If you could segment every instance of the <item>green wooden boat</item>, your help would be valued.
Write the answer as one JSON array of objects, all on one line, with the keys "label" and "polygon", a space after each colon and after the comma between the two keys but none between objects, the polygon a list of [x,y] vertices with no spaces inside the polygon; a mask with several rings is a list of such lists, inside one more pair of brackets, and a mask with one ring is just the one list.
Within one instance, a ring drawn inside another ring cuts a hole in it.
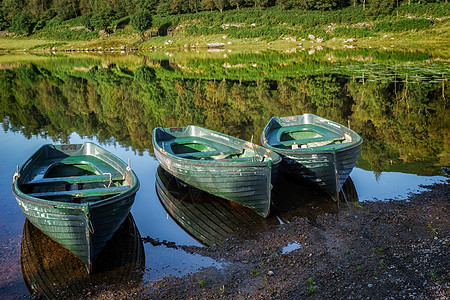
[{"label": "green wooden boat", "polygon": [[242,206],[231,201],[220,198],[199,190],[181,181],[159,166],[156,175],[156,189],[159,200],[167,212],[179,226],[195,239],[205,246],[221,245],[230,236],[252,235],[255,230],[261,231],[279,223],[278,218],[263,218],[251,209]]},{"label": "green wooden boat", "polygon": [[92,265],[105,245],[123,222],[130,211],[136,193],[139,187],[138,179],[130,167],[111,153],[92,143],[66,145],[44,145],[29,158],[16,173],[13,180],[13,192],[21,209],[29,221],[47,235],[77,256],[86,266],[89,273],[92,269]]},{"label": "green wooden boat", "polygon": [[89,298],[88,293],[96,290],[98,286],[105,285],[113,286],[117,289],[130,288],[130,283],[139,284],[142,280],[145,263],[145,256],[143,243],[140,234],[131,214],[130,213],[123,223],[105,247],[95,263],[95,270],[92,275],[84,271],[84,264],[76,257],[26,220],[24,226],[21,246],[20,261],[24,281],[33,299],[82,299]]},{"label": "green wooden boat", "polygon": [[283,117],[273,117],[265,127],[261,137],[262,144],[267,148],[280,154],[283,158],[283,170],[300,177],[305,180],[318,186],[337,200],[339,199],[339,192],[355,165],[358,158],[363,140],[359,135],[350,129],[337,123],[312,114],[304,114],[295,116]]},{"label": "green wooden boat", "polygon": [[278,154],[255,144],[217,132],[196,126],[190,125],[186,127],[166,128],[156,127],[153,132],[153,145],[155,155],[161,166],[173,175],[190,185],[216,196],[230,200],[250,208],[265,218],[269,214],[271,199],[271,179],[276,175],[278,163],[282,161]]}]

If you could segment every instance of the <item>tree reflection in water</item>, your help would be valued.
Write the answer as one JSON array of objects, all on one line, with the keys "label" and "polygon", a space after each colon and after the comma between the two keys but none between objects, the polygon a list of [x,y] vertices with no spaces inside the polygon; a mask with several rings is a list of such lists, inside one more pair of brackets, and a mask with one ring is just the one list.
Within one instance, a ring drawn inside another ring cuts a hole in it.
[{"label": "tree reflection in water", "polygon": [[[220,64],[224,58],[198,63],[194,60],[178,64],[178,69],[166,70],[154,63],[153,68],[145,64],[132,69],[111,63],[91,67],[83,69],[73,64],[87,65],[82,61],[62,60],[55,64],[28,64],[0,70],[0,117],[5,130],[20,131],[26,136],[41,135],[65,142],[73,132],[105,142],[114,141],[140,152],[151,151],[151,130],[157,126],[182,126],[194,124],[248,140],[253,136],[258,137],[270,117],[300,114],[310,112],[343,124],[349,125],[365,139],[357,166],[378,172],[403,170],[422,175],[439,174],[439,167],[449,165],[450,134],[448,130],[450,123],[448,82],[439,68],[435,71],[417,67],[410,69],[420,75],[410,75],[407,66],[380,79],[380,64],[368,64],[358,65],[364,76],[354,76],[355,68],[334,68],[296,54],[299,57],[277,56],[269,52],[262,56],[230,57],[228,62],[233,62],[235,67],[225,68]],[[425,81],[419,72],[434,73],[432,82]],[[250,61],[261,59],[257,68],[250,68]],[[383,71],[393,72],[398,69],[389,68]],[[435,76],[442,76],[442,81],[436,81]],[[285,60],[284,64],[277,62],[276,58]]]}]

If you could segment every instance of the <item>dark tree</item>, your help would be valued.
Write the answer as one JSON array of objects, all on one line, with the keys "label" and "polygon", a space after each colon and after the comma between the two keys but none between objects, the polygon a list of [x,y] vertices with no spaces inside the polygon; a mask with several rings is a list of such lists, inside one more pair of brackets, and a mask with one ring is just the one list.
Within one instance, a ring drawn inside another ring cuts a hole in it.
[{"label": "dark tree", "polygon": [[17,14],[13,19],[12,24],[12,29],[15,33],[28,35],[32,32],[34,25],[32,20],[28,13],[24,12]]},{"label": "dark tree", "polygon": [[151,13],[155,13],[159,2],[158,0],[137,0],[137,6],[139,10],[143,11],[147,11]]},{"label": "dark tree", "polygon": [[149,11],[140,11],[132,15],[130,22],[131,26],[136,30],[142,34],[144,32],[152,26],[152,17]]},{"label": "dark tree", "polygon": [[0,2],[0,30],[4,30],[10,26],[10,24],[7,20],[3,12],[2,6]]},{"label": "dark tree", "polygon": [[80,15],[79,8],[78,4],[79,5],[78,1],[74,0],[53,0],[53,8],[56,13],[61,20],[67,20],[76,17]]},{"label": "dark tree", "polygon": [[161,0],[157,6],[156,9],[156,13],[161,16],[167,16],[170,14],[171,10],[171,2],[168,0]]},{"label": "dark tree", "polygon": [[93,13],[87,13],[83,15],[82,16],[80,19],[82,25],[86,28],[90,30],[94,30],[95,28],[94,24],[93,23]]},{"label": "dark tree", "polygon": [[95,29],[102,30],[108,30],[111,26],[113,21],[115,20],[116,16],[115,12],[110,9],[107,8],[102,10],[99,13],[92,16],[91,21]]},{"label": "dark tree", "polygon": [[385,14],[389,14],[393,11],[394,7],[394,0],[370,0],[368,1],[369,7],[366,13],[369,15],[376,16]]}]

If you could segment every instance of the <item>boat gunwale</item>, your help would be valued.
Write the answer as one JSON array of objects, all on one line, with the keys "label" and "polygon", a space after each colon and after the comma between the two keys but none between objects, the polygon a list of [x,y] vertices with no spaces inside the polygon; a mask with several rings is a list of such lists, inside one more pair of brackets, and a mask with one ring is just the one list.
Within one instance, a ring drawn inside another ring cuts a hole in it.
[{"label": "boat gunwale", "polygon": [[[333,148],[329,149],[323,149],[323,150],[311,148],[302,148],[300,152],[299,149],[282,149],[272,146],[266,143],[266,147],[270,149],[270,150],[275,151],[280,155],[301,155],[322,154],[330,154],[342,152],[360,146],[363,142],[362,138],[360,141],[353,143],[349,143],[349,144],[342,147]],[[281,150],[272,150],[273,149],[279,149]],[[309,149],[313,149],[314,150],[307,150]],[[320,147],[315,147],[315,148],[319,148]]]},{"label": "boat gunwale", "polygon": [[[261,137],[261,142],[263,146],[281,155],[300,155],[323,154],[331,154],[344,151],[360,146],[363,142],[362,137],[357,133],[351,129],[343,125],[328,119],[309,113],[306,113],[302,115],[296,115],[295,117],[303,116],[307,115],[311,116],[315,118],[321,119],[339,126],[339,129],[350,132],[352,134],[356,135],[357,139],[352,142],[343,143],[339,144],[333,144],[337,147],[326,149],[319,149],[324,146],[319,146],[307,148],[289,149],[284,149],[273,146],[269,144],[267,138],[266,134],[270,132],[269,130],[269,126],[274,119],[279,124],[286,123],[280,117],[276,116],[272,117],[268,122],[263,130]],[[311,124],[317,125],[313,121]]]},{"label": "boat gunwale", "polygon": [[[181,163],[196,166],[221,167],[264,167],[271,166],[275,164],[280,163],[282,159],[279,154],[269,149],[275,156],[276,160],[271,158],[266,161],[246,161],[244,164],[232,159],[218,160],[200,160],[192,159],[185,157],[181,157],[177,155],[164,150],[160,146],[156,140],[156,131],[165,129],[161,127],[158,127],[153,130],[153,135],[152,140],[154,147],[156,151],[172,160],[177,161]],[[249,143],[247,141],[230,136],[208,129],[200,127],[193,125],[189,125],[185,127],[180,127],[186,129],[190,127],[195,127],[223,136],[231,137],[234,141],[239,143],[243,143],[243,149],[251,151],[255,151],[245,147],[245,143]],[[252,143],[256,148],[267,149],[265,147]]]},{"label": "boat gunwale", "polygon": [[[16,198],[28,203],[53,208],[78,209],[83,210],[88,203],[91,208],[101,207],[121,200],[130,197],[138,191],[140,187],[140,183],[134,171],[130,168],[129,172],[132,176],[134,183],[129,189],[111,197],[94,201],[90,201],[83,203],[76,203],[72,202],[48,200],[31,196],[23,192],[19,187],[18,180],[20,178],[14,178],[12,185],[13,194]],[[91,144],[93,147],[101,149],[110,155],[115,161],[126,167],[126,163],[114,154],[91,142],[86,142],[81,144],[66,144],[69,145],[82,145]],[[37,155],[44,147],[56,146],[53,144],[44,144],[35,151],[25,162],[19,169],[19,173],[17,174],[19,177],[22,170],[29,164],[33,157]],[[124,179],[126,176],[126,172],[122,173]]]}]

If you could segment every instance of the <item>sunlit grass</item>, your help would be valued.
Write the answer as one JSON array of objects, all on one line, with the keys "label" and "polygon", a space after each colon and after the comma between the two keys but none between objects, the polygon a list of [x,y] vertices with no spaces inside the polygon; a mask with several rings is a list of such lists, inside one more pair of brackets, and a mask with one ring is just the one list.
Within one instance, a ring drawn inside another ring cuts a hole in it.
[{"label": "sunlit grass", "polygon": [[101,47],[105,49],[113,47],[118,48],[124,45],[130,45],[140,40],[134,35],[129,36],[124,36],[105,38],[101,38],[85,41],[86,40],[74,41],[59,41],[43,39],[37,39],[21,37],[12,38],[10,37],[4,37],[0,38],[0,50],[7,51],[47,51],[53,47],[57,47],[57,49],[67,49],[96,48]]},{"label": "sunlit grass", "polygon": [[18,37],[14,38],[6,37],[0,37],[0,50],[25,50],[40,48],[47,48],[63,44],[64,42],[53,41],[49,40],[41,39],[26,38]]},{"label": "sunlit grass", "polygon": [[[231,38],[225,34],[219,34],[200,36],[184,36],[180,33],[170,37],[152,37],[142,43],[140,36],[132,31],[128,30],[114,33],[108,37],[100,37],[91,40],[63,41],[44,39],[38,39],[30,37],[6,37],[0,38],[0,50],[7,51],[40,51],[47,52],[55,46],[58,50],[73,49],[106,49],[111,48],[118,49],[123,46],[136,47],[140,50],[145,51],[152,49],[166,49],[170,51],[180,50],[188,52],[207,48],[209,43],[224,43],[223,48],[234,51],[254,51],[270,49],[280,51],[308,49],[320,46],[340,49],[344,47],[343,41],[350,37],[341,37],[325,41],[319,44],[313,42],[308,39],[291,41],[281,38],[269,42],[261,38]],[[353,44],[357,47],[363,47],[377,49],[397,49],[413,51],[425,51],[440,59],[450,59],[450,21],[438,21],[425,30],[400,32],[374,32],[373,36],[360,38]]]}]

